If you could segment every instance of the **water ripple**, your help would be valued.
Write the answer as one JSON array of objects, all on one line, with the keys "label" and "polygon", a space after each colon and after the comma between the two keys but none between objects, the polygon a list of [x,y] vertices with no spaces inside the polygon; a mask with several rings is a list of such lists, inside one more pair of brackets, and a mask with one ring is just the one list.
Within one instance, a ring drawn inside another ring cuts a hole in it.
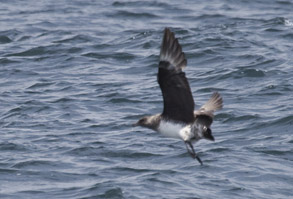
[{"label": "water ripple", "polygon": [[[1,112],[0,119],[1,134],[0,149],[0,198],[262,198],[289,198],[292,194],[292,126],[292,30],[291,1],[285,0],[267,3],[263,1],[241,1],[215,0],[211,2],[173,1],[74,1],[70,3],[47,1],[29,1],[2,1],[0,11],[0,103]],[[188,65],[185,70],[198,109],[214,91],[220,92],[224,100],[224,109],[216,113],[212,127],[215,143],[203,139],[193,146],[205,164],[201,166],[189,156],[182,141],[165,138],[149,129],[135,128],[131,126],[141,116],[162,112],[163,108],[163,98],[156,78],[162,34],[165,27],[169,27],[175,32],[188,60]]]}]

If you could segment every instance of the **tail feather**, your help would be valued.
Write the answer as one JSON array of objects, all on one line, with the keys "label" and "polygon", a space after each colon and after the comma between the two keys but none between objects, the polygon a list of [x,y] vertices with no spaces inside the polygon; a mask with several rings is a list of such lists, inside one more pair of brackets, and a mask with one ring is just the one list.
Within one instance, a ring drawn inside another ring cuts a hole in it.
[{"label": "tail feather", "polygon": [[166,69],[171,69],[180,70],[186,67],[187,63],[184,53],[183,54],[182,49],[178,41],[179,40],[175,38],[174,33],[169,30],[171,29],[165,28],[163,41],[162,42],[160,54],[160,61],[167,62],[168,62],[171,64],[166,66],[171,67]]}]

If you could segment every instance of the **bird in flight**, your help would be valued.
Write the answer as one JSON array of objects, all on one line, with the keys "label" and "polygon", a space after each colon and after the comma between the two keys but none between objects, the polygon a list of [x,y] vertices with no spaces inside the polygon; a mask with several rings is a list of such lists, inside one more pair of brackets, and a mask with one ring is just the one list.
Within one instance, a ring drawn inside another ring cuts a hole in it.
[{"label": "bird in flight", "polygon": [[187,61],[177,38],[175,38],[174,33],[167,28],[165,28],[160,53],[160,59],[158,69],[157,80],[160,86],[162,93],[164,104],[163,113],[144,117],[139,120],[134,126],[139,126],[149,128],[158,132],[165,136],[183,140],[189,153],[193,159],[197,159],[202,166],[202,161],[196,153],[193,146],[194,143],[201,139],[214,140],[211,129],[211,124],[212,124],[215,111],[221,109],[223,106],[223,101],[219,93],[216,92],[212,94],[211,98],[198,110],[194,111],[195,104],[188,81],[183,70],[187,66]]}]

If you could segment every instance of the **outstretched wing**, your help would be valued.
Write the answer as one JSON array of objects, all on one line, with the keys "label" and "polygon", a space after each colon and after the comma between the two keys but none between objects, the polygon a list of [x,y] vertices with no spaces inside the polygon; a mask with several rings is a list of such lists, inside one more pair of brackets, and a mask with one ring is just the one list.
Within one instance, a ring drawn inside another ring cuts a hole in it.
[{"label": "outstretched wing", "polygon": [[219,93],[215,92],[207,102],[198,110],[194,112],[195,117],[198,121],[200,123],[208,127],[212,124],[214,115],[213,114],[215,111],[221,109],[223,106],[223,102],[222,98]]},{"label": "outstretched wing", "polygon": [[187,123],[192,123],[194,120],[194,103],[192,95],[189,84],[184,72],[181,70],[186,66],[187,62],[184,54],[180,45],[172,32],[167,28],[166,28],[164,32],[164,37],[162,43],[160,55],[160,59],[158,73],[158,82],[160,86],[162,92],[164,103],[164,109],[162,115],[172,120]]}]

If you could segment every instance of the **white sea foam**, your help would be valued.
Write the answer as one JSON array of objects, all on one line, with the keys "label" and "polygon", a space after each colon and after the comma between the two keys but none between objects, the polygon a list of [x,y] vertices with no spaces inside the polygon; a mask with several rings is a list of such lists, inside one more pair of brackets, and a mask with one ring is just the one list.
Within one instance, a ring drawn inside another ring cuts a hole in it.
[{"label": "white sea foam", "polygon": [[287,19],[285,19],[284,24],[286,26],[288,26],[293,27],[293,22]]}]

